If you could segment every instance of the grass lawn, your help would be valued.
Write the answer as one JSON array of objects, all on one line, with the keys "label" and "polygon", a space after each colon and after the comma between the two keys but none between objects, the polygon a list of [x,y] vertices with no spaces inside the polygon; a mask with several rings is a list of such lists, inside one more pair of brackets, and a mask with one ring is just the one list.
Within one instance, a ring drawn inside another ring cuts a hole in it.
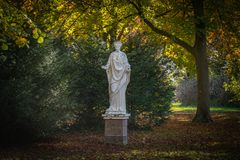
[{"label": "grass lawn", "polygon": [[209,124],[193,123],[191,121],[195,113],[185,114],[171,114],[169,118],[166,122],[150,131],[129,131],[129,144],[125,146],[121,145],[112,145],[104,143],[104,139],[103,132],[88,132],[84,133],[78,132],[67,133],[61,134],[51,139],[24,146],[0,147],[0,159],[11,160],[92,160],[240,160],[240,154],[239,150],[240,146],[240,112],[215,112],[211,114],[214,122]]},{"label": "grass lawn", "polygon": [[[171,111],[176,112],[192,112],[194,111],[195,113],[196,109],[196,106],[192,105],[188,106],[185,106],[180,103],[173,103],[171,107]],[[234,107],[223,107],[213,106],[209,109],[213,112],[240,112],[240,108]]]}]

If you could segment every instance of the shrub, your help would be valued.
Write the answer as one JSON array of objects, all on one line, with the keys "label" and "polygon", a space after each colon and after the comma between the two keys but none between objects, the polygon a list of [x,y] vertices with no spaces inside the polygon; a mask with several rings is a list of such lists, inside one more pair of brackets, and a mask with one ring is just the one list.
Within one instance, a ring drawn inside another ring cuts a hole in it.
[{"label": "shrub", "polygon": [[1,130],[0,137],[0,141],[3,143],[30,142],[39,138],[48,136],[56,132],[61,126],[67,117],[68,114],[66,108],[66,104],[67,104],[65,96],[66,88],[66,79],[60,72],[62,69],[58,62],[59,62],[60,53],[56,51],[55,47],[59,45],[51,41],[49,41],[43,45],[36,44],[31,49],[23,48],[12,48],[7,61],[1,63],[0,77],[0,100],[1,104],[0,111],[0,126]]},{"label": "shrub", "polygon": [[[160,124],[165,118],[168,114],[173,95],[173,90],[174,90],[169,74],[173,71],[175,66],[171,60],[163,57],[161,53],[162,49],[162,46],[160,46],[143,35],[138,34],[133,37],[129,37],[129,41],[125,45],[125,51],[132,69],[131,74],[131,81],[128,87],[127,92],[127,108],[131,114],[130,125],[137,127],[148,127],[152,125]],[[144,122],[147,125],[143,125],[139,122]],[[145,121],[148,120],[148,122]]]},{"label": "shrub", "polygon": [[104,43],[95,39],[84,40],[77,42],[68,47],[71,53],[71,65],[68,73],[70,77],[68,91],[69,89],[69,97],[74,105],[74,112],[76,116],[77,120],[75,127],[82,129],[94,129],[102,127],[102,115],[105,110],[108,106],[108,90],[106,74],[104,70],[100,67],[107,62],[109,51]]}]

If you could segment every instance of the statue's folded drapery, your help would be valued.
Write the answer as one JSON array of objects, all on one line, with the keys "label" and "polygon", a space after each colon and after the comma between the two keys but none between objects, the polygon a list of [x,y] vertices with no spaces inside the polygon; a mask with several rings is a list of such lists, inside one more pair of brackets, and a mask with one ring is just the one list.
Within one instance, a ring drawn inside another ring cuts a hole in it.
[{"label": "statue's folded drapery", "polygon": [[109,96],[110,106],[107,110],[107,113],[114,114],[125,114],[126,112],[126,101],[125,94],[127,86],[130,80],[130,65],[129,65],[127,57],[125,53],[120,51],[113,51],[109,57],[108,62],[106,66],[109,88]]}]

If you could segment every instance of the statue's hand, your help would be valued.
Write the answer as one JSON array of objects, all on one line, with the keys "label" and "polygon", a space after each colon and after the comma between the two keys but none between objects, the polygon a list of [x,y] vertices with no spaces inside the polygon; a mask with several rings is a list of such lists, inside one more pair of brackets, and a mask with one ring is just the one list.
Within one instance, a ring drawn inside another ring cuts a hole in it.
[{"label": "statue's hand", "polygon": [[130,72],[131,70],[131,66],[129,65],[126,66],[126,71]]},{"label": "statue's hand", "polygon": [[105,66],[103,66],[105,65],[101,66],[101,68],[106,70],[107,68],[106,64]]}]

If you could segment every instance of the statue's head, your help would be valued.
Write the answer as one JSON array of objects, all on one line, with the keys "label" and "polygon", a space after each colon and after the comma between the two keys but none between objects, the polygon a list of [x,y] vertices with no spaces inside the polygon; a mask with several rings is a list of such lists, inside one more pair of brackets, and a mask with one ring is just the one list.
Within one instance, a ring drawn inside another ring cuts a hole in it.
[{"label": "statue's head", "polygon": [[123,44],[119,41],[115,41],[114,44],[115,49],[118,51],[120,51],[120,49],[122,45]]}]

